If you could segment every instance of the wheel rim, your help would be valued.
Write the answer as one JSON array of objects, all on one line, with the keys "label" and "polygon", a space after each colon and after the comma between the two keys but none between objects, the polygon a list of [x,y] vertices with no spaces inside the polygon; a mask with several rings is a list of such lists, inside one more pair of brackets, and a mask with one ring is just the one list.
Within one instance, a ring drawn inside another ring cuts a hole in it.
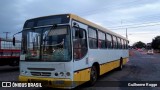
[{"label": "wheel rim", "polygon": [[97,72],[95,67],[93,67],[91,71],[91,79],[93,83],[95,83],[97,79]]}]

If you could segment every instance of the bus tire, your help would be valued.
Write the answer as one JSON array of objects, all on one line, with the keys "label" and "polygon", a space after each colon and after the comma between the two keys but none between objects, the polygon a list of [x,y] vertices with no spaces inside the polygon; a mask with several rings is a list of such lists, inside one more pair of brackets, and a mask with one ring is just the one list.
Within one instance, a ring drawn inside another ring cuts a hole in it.
[{"label": "bus tire", "polygon": [[19,65],[19,61],[18,60],[14,60],[10,62],[10,66],[18,66]]},{"label": "bus tire", "polygon": [[120,70],[124,69],[123,68],[123,58],[120,58],[120,66],[117,68]]},{"label": "bus tire", "polygon": [[91,69],[90,76],[90,78],[89,85],[92,86],[96,83],[98,76],[98,74],[97,69],[95,65],[93,65]]}]

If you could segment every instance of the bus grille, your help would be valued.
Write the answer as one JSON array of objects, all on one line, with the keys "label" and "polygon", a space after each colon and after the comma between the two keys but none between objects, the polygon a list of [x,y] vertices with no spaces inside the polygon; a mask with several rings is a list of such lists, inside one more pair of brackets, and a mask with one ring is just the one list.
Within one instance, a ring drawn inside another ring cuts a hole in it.
[{"label": "bus grille", "polygon": [[51,72],[31,72],[31,75],[36,76],[51,76]]}]

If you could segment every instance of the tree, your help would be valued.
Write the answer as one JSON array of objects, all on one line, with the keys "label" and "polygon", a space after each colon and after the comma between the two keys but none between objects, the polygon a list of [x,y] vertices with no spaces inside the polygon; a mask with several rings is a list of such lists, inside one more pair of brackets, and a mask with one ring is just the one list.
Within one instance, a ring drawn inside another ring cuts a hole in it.
[{"label": "tree", "polygon": [[135,43],[132,45],[136,48],[145,48],[146,46],[146,44],[140,41]]},{"label": "tree", "polygon": [[151,45],[153,49],[157,49],[160,50],[160,36],[156,36],[152,41],[152,44]]}]

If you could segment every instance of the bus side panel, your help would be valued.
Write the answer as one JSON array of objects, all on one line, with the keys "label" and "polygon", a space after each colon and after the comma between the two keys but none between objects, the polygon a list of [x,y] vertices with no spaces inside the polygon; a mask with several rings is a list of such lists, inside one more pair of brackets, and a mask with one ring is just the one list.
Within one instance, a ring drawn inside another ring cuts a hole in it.
[{"label": "bus side panel", "polygon": [[101,75],[109,71],[111,71],[111,70],[116,68],[120,66],[120,59],[122,56],[123,60],[123,65],[127,62],[128,54],[128,50],[111,49],[97,49],[99,50],[93,49],[89,49],[89,60],[90,66],[92,66],[94,62],[98,62],[100,66],[100,72],[99,74]]},{"label": "bus side panel", "polygon": [[74,72],[74,77],[73,81],[75,82],[76,86],[80,85],[84,83],[85,83],[85,82],[90,80],[90,69],[85,69],[83,70],[82,70]]},{"label": "bus side panel", "polygon": [[110,71],[118,67],[119,67],[120,60],[118,60],[110,62],[100,65],[100,75],[101,75]]}]

